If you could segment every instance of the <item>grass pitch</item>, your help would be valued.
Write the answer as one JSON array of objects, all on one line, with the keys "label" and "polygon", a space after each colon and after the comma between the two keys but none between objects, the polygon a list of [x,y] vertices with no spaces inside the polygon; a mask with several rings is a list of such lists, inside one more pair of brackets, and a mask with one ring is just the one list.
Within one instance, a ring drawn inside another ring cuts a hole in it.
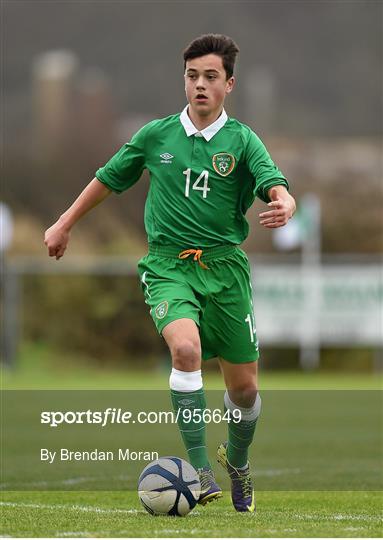
[{"label": "grass pitch", "polygon": [[[237,514],[232,507],[229,493],[225,492],[222,499],[205,507],[198,506],[185,518],[169,517],[151,517],[142,507],[135,491],[3,491],[0,504],[2,536],[21,537],[211,537],[382,537],[383,529],[382,516],[383,496],[381,491],[258,491],[257,496],[257,514]],[[168,373],[158,371],[151,374],[101,370],[83,367],[77,369],[63,358],[51,365],[49,352],[28,347],[24,352],[15,370],[3,373],[3,387],[10,389],[112,389],[167,388]],[[379,390],[383,387],[381,375],[330,373],[307,374],[286,372],[260,374],[261,389],[300,390],[318,389],[355,390]],[[210,373],[204,378],[207,389],[223,389],[222,379]],[[355,436],[360,439],[358,427],[355,431]]]},{"label": "grass pitch", "polygon": [[61,492],[3,493],[1,505],[2,517],[2,535],[22,537],[302,537],[380,537],[382,533],[381,511],[383,500],[381,493],[371,492],[259,492],[257,498],[258,513],[254,514],[239,514],[232,509],[229,493],[224,492],[224,498],[205,507],[197,506],[187,517],[152,517],[141,507],[136,492],[95,492],[69,493]]}]

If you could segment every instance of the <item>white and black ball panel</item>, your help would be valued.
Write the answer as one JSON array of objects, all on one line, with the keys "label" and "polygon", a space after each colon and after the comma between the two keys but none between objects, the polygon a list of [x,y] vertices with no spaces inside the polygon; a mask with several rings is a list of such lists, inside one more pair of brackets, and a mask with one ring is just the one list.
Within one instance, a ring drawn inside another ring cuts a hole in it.
[{"label": "white and black ball panel", "polygon": [[[179,476],[179,468],[176,462],[171,458],[167,457],[163,457],[156,460],[148,464],[143,470],[140,476],[139,483],[141,478],[145,477],[149,471],[153,471],[153,466],[159,465],[163,468],[169,471],[173,474],[177,476]],[[181,458],[176,458],[179,459]]]},{"label": "white and black ball panel", "polygon": [[171,488],[173,484],[168,479],[164,477],[160,474],[152,474],[152,473],[143,477],[141,481],[139,481],[139,490],[147,491],[145,490],[152,490],[153,485],[157,488],[162,488],[166,487]]},{"label": "white and black ball panel", "polygon": [[[190,505],[190,501],[186,498],[184,494],[181,494],[179,498],[178,504],[177,506],[178,514],[182,516],[183,516],[190,512],[193,507],[195,506],[194,502],[192,508]],[[197,503],[199,496],[198,494],[198,498],[196,500]]]},{"label": "white and black ball panel", "polygon": [[154,461],[145,467],[139,478],[138,484],[139,496],[142,503],[145,508],[149,513],[159,515],[163,514],[172,515],[185,515],[193,509],[197,502],[200,495],[200,484],[197,471],[188,463],[180,458],[174,457],[164,457]]},{"label": "white and black ball panel", "polygon": [[[181,467],[182,473],[182,478],[186,483],[190,483],[189,488],[197,500],[199,499],[201,489],[198,474],[192,465],[182,459]],[[196,478],[197,482],[195,483]]]},{"label": "white and black ball panel", "polygon": [[177,497],[177,491],[173,489],[163,492],[139,491],[139,497],[142,503],[146,510],[153,514],[158,515],[166,515],[171,511],[175,504]]}]

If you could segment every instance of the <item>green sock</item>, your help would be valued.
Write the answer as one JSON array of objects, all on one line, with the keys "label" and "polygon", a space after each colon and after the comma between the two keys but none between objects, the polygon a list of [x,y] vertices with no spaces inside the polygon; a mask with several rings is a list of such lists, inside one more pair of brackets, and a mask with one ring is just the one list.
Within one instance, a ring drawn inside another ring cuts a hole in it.
[{"label": "green sock", "polygon": [[[228,434],[227,457],[229,464],[236,468],[241,468],[246,466],[248,462],[248,450],[253,440],[258,417],[247,419],[243,419],[237,423],[232,415],[231,420],[228,424]],[[254,416],[254,408],[246,409],[238,407],[245,416]],[[225,411],[227,410],[226,403],[225,405]]]},{"label": "green sock", "polygon": [[[184,444],[188,454],[189,460],[194,468],[211,467],[207,456],[206,439],[206,428],[205,423],[202,418],[202,414],[206,406],[205,396],[203,388],[195,391],[183,392],[171,390],[171,397],[173,406],[175,413],[179,410],[178,417],[178,424]],[[200,418],[193,417],[193,410],[198,409]]]}]

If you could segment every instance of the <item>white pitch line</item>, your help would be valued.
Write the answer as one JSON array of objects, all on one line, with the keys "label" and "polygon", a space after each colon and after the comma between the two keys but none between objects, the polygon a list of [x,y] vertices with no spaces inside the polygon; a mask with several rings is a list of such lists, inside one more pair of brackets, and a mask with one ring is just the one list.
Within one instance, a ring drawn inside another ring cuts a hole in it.
[{"label": "white pitch line", "polygon": [[345,520],[350,521],[361,521],[359,520],[374,521],[380,522],[382,521],[382,517],[380,516],[376,516],[376,518],[372,516],[361,514],[351,514],[338,514],[333,516],[333,519],[337,521],[341,521]]},{"label": "white pitch line", "polygon": [[[100,476],[94,476],[74,477],[65,479],[22,482],[4,483],[0,484],[0,489],[3,490],[18,488],[40,488],[51,487],[57,485],[72,485],[92,482],[118,480],[126,482],[130,481],[132,477],[128,475],[119,475],[110,477]],[[292,474],[301,474],[303,469],[297,468],[282,468],[280,469],[264,469],[259,470],[255,469],[254,472],[256,477],[271,477]]]},{"label": "white pitch line", "polygon": [[84,483],[89,482],[95,482],[108,480],[109,482],[112,480],[119,480],[128,481],[132,478],[124,474],[112,477],[77,477],[69,478],[61,480],[45,481],[17,482],[11,483],[6,483],[0,484],[0,490],[6,490],[9,488],[14,489],[15,487],[19,488],[32,487],[45,487],[59,485],[71,485]]},{"label": "white pitch line", "polygon": [[139,512],[138,510],[134,509],[109,509],[92,506],[68,505],[59,504],[55,505],[44,504],[30,503],[22,503],[4,502],[0,502],[0,506],[3,506],[17,508],[27,508],[42,509],[51,510],[60,509],[95,513],[112,514],[135,514]]},{"label": "white pitch line", "polygon": [[299,468],[287,468],[283,469],[273,469],[255,470],[254,472],[256,477],[264,476],[268,477],[279,476],[287,474],[301,474],[302,470]]},{"label": "white pitch line", "polygon": [[60,531],[55,534],[55,537],[61,538],[63,537],[67,537],[71,538],[76,537],[90,537],[91,535],[92,534],[87,531],[80,531],[74,532],[70,531],[66,532],[60,532]]},{"label": "white pitch line", "polygon": [[289,516],[300,521],[314,520],[319,521],[325,521],[329,522],[334,521],[344,521],[342,520],[354,521],[381,522],[382,518],[379,516],[372,516],[364,514],[337,514],[333,515],[329,514],[324,515],[318,514],[305,514],[293,513]]},{"label": "white pitch line", "polygon": [[174,529],[168,528],[170,529],[164,529],[163,528],[155,530],[155,532],[161,535],[164,533],[186,534],[184,535],[186,536],[182,538],[189,538],[192,534],[201,533],[203,532],[202,529],[196,529],[198,528],[190,529],[185,529],[187,528],[179,529]]},{"label": "white pitch line", "polygon": [[[97,477],[87,476],[89,477],[76,477],[58,480],[44,481],[19,482],[11,483],[4,483],[0,484],[0,489],[3,490],[19,488],[17,489],[30,488],[43,488],[55,486],[63,486],[81,484],[89,482],[95,482],[108,480],[109,482],[112,480],[121,480],[127,482],[132,478],[127,475],[117,475],[119,476],[107,477],[103,476]],[[301,468],[285,468],[283,469],[266,469],[257,471],[257,470],[254,471],[256,477],[270,477],[294,474],[301,474],[302,472]]]}]

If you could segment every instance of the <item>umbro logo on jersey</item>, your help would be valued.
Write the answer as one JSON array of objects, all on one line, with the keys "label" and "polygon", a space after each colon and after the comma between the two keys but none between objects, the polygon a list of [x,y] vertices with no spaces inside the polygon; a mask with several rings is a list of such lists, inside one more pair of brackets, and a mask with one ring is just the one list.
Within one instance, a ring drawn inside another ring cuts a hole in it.
[{"label": "umbro logo on jersey", "polygon": [[167,152],[164,153],[159,156],[163,159],[161,159],[161,163],[172,163],[172,159],[175,157],[173,155]]}]

